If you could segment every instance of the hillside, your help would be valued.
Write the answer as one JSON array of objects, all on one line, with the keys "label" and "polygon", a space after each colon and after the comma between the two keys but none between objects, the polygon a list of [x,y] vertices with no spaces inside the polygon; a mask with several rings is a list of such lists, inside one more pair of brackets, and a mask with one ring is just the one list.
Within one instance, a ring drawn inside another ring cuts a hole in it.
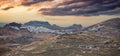
[{"label": "hillside", "polygon": [[93,56],[119,56],[120,54],[119,55],[120,49],[119,49],[120,47],[119,46],[120,42],[117,40],[113,39],[109,37],[103,37],[91,35],[83,34],[82,35],[80,34],[69,35],[65,34],[66,35],[61,35],[54,38],[45,40],[46,41],[41,42],[38,44],[34,44],[32,45],[21,49],[16,52],[17,51],[13,51],[17,54],[13,54],[13,53],[10,55],[15,56],[22,56],[20,55],[25,56],[90,56],[88,55]]},{"label": "hillside", "polygon": [[[49,23],[45,22],[33,21],[35,22],[31,24],[35,24],[36,26],[29,24],[32,26],[26,25],[25,24],[24,27],[27,26],[28,28],[29,29],[23,28],[22,29],[23,25],[16,23],[12,23],[8,24],[4,27],[1,27],[0,30],[0,49],[2,49],[2,51],[0,51],[0,56],[120,56],[120,22],[120,18],[115,18],[108,20],[91,26],[83,29],[84,30],[77,30],[82,32],[81,33],[67,34],[71,32],[72,29],[81,29],[82,26],[81,25],[77,25],[75,24],[71,26],[67,27],[66,28],[68,33],[61,34],[57,34],[49,32],[48,32],[49,30],[45,30],[48,29],[50,29],[44,26],[40,26],[45,24],[49,25]],[[41,32],[35,33],[31,32],[28,30],[32,30],[39,31]],[[55,25],[53,25],[57,28],[59,28],[59,26]],[[70,31],[68,31],[69,29]],[[48,31],[46,32],[44,31]],[[43,28],[40,28],[41,27]]]},{"label": "hillside", "polygon": [[95,35],[104,36],[120,36],[120,18],[114,18],[109,20],[96,24],[91,26],[84,29],[83,29],[82,33],[97,34]]}]

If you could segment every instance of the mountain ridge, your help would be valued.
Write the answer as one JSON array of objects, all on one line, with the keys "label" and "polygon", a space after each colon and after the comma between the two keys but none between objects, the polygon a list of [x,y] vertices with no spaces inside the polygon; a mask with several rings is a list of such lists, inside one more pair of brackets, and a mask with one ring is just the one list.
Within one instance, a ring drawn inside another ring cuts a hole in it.
[{"label": "mountain ridge", "polygon": [[102,22],[96,24],[83,29],[82,32],[83,33],[88,33],[100,35],[107,36],[115,36],[113,35],[117,36],[115,35],[120,35],[120,18],[112,18],[112,19]]},{"label": "mountain ridge", "polygon": [[[119,39],[120,41],[119,35],[120,37],[119,25],[120,21],[119,20],[120,18],[116,19],[113,18],[113,19],[96,24],[82,30],[79,30],[84,32],[83,33],[80,34],[78,31],[78,33],[70,34],[65,33],[63,34],[59,34],[49,33],[49,29],[50,31],[54,31],[52,30],[47,28],[42,26],[26,26],[30,31],[26,30],[25,28],[21,28],[22,26],[18,29],[15,27],[19,27],[15,25],[20,25],[17,23],[13,23],[11,26],[11,23],[6,25],[8,26],[6,27],[0,27],[0,49],[3,48],[1,49],[7,48],[7,50],[2,52],[4,53],[0,55],[7,56],[9,55],[14,56],[47,56],[80,56],[90,56],[88,55],[95,56],[120,56],[119,52],[120,48],[119,43],[120,45]],[[40,30],[46,31],[46,28],[47,30],[47,32],[33,33],[29,32],[31,31],[31,30],[31,28],[33,32],[42,31]],[[71,31],[65,30],[69,33],[71,33]],[[59,26],[55,25],[53,25],[57,27]],[[62,33],[65,31],[61,31]],[[77,25],[72,25],[75,26]],[[14,51],[11,51],[12,50]],[[4,54],[6,55],[3,55]]]},{"label": "mountain ridge", "polygon": [[[34,33],[45,32],[49,32],[57,34],[61,34],[68,33],[70,34],[73,33],[73,31],[77,30],[75,29],[79,30],[77,29],[82,29],[82,25],[80,24],[74,24],[70,26],[66,27],[61,27],[57,25],[53,24],[52,26],[49,22],[45,21],[30,21],[28,22],[27,22],[23,24],[18,23],[14,22],[10,23],[5,25],[4,27],[10,27],[17,30],[25,29],[29,31]],[[71,33],[69,33],[70,31]]]}]

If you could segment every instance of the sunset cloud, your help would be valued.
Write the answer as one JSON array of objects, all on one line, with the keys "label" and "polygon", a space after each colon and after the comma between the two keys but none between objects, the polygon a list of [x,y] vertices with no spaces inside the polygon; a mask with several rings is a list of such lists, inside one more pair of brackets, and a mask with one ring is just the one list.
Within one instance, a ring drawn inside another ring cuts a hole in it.
[{"label": "sunset cloud", "polygon": [[42,14],[47,15],[62,15],[60,16],[64,15],[62,16],[69,15],[83,15],[88,16],[103,15],[116,15],[120,14],[120,0],[72,0],[58,4],[56,7],[52,8],[45,8],[38,10],[43,12],[42,13]]},{"label": "sunset cloud", "polygon": [[80,15],[85,16],[89,16],[104,15],[119,15],[120,13],[120,0],[3,0],[1,1],[0,2],[0,9],[3,10],[8,10],[15,7],[20,6],[24,6],[29,8],[27,9],[31,9],[36,8],[36,10],[37,10],[39,11],[35,13],[40,13],[44,15],[49,15],[62,16],[73,15],[78,16]]},{"label": "sunset cloud", "polygon": [[24,0],[26,1],[21,4],[24,5],[28,6],[33,4],[40,3],[48,1],[54,1],[52,0]]},{"label": "sunset cloud", "polygon": [[26,6],[30,7],[34,5],[37,5],[34,7],[38,7],[39,8],[41,6],[36,4],[43,4],[45,2],[54,1],[52,0],[3,0],[1,1],[0,2],[0,8],[4,10],[5,8],[5,10],[8,9],[6,10],[19,6]]}]

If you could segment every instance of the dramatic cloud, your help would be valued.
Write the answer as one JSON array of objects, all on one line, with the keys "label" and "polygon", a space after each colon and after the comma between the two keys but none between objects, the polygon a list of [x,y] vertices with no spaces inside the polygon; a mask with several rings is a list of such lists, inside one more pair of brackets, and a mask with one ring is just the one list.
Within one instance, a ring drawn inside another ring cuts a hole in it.
[{"label": "dramatic cloud", "polygon": [[27,6],[34,4],[42,2],[51,1],[53,0],[26,0],[26,1],[21,4],[24,5],[29,5]]},{"label": "dramatic cloud", "polygon": [[9,10],[11,8],[15,8],[11,6],[10,8],[10,6],[8,7],[2,8],[2,10]]},{"label": "dramatic cloud", "polygon": [[43,12],[42,13],[42,14],[49,15],[84,15],[88,16],[97,15],[116,15],[120,14],[120,0],[71,0],[61,3],[59,3],[56,7],[52,8],[45,8],[38,10]]},{"label": "dramatic cloud", "polygon": [[[41,4],[45,2],[54,1],[52,0],[0,0],[0,9],[7,10],[13,8],[17,6],[31,6],[36,4]],[[38,6],[39,6],[40,5],[38,5]]]},{"label": "dramatic cloud", "polygon": [[55,15],[60,16],[73,15],[77,16],[81,15],[88,16],[103,15],[119,15],[120,13],[120,0],[2,0],[2,1],[0,0],[0,8],[3,10],[8,10],[17,6],[26,6],[32,9],[34,8],[38,8],[35,10],[39,9],[38,12],[39,13],[40,13],[44,15]]}]

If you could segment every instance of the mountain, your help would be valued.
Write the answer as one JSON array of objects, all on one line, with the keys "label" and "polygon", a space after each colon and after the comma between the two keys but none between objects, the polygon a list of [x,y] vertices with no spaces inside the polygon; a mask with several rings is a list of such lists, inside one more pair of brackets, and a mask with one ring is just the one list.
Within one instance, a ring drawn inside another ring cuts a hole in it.
[{"label": "mountain", "polygon": [[39,21],[31,21],[29,22],[28,22],[24,24],[23,24],[21,28],[24,28],[31,32],[37,33],[42,32],[47,32],[60,34],[72,32],[79,29],[79,30],[82,29],[82,25],[78,24],[80,25],[76,24],[71,25],[73,26],[65,27],[61,27],[55,24],[51,25],[49,22]]},{"label": "mountain", "polygon": [[47,32],[53,33],[55,31],[48,28],[41,26],[25,26],[20,28],[25,29],[27,29],[29,32],[34,33]]},{"label": "mountain", "polygon": [[46,26],[51,25],[47,22],[41,21],[31,21],[24,24],[25,25],[26,25],[29,26],[27,25],[32,26]]},{"label": "mountain", "polygon": [[120,18],[114,18],[109,20],[96,24],[91,26],[84,29],[83,29],[82,33],[87,33],[99,35],[104,36],[116,36],[120,35]]},{"label": "mountain", "polygon": [[22,25],[22,24],[14,22],[10,23],[9,23],[4,26],[5,28],[8,27],[6,28],[11,28],[16,30],[20,30],[20,28]]},{"label": "mountain", "polygon": [[15,22],[11,22],[13,23],[6,24],[5,27],[10,26],[16,27],[20,28],[22,24],[20,24]]},{"label": "mountain", "polygon": [[54,31],[52,25],[47,22],[41,21],[31,21],[29,22],[28,22],[24,24],[23,24],[21,28],[27,29],[29,32],[37,33],[44,32],[49,32],[53,33]]},{"label": "mountain", "polygon": [[5,24],[6,23],[0,23],[0,27],[3,27]]},{"label": "mountain", "polygon": [[22,24],[14,22],[6,24],[5,26],[0,29],[11,30],[19,30],[19,31],[23,30],[27,30],[32,33],[39,33],[44,32],[53,33],[57,34],[61,32],[58,31],[60,30],[56,28],[47,22],[41,21],[32,21],[28,22],[24,24]]},{"label": "mountain", "polygon": [[31,22],[24,23],[23,27],[24,26],[40,26],[45,27],[51,29],[53,29],[51,24],[47,22],[43,21],[29,21]]},{"label": "mountain", "polygon": [[64,28],[67,29],[81,29],[82,27],[82,25],[80,24],[72,24],[74,25]]},{"label": "mountain", "polygon": [[65,28],[63,27],[61,27],[55,24],[53,24],[52,27],[57,30],[61,30]]},{"label": "mountain", "polygon": [[[43,25],[49,25],[49,23],[45,23],[45,22],[40,23],[40,20],[38,25],[38,23],[35,23],[33,26],[30,22],[30,25],[23,25],[19,27],[19,23],[11,23],[4,27],[0,27],[0,56],[120,56],[120,36],[120,18],[114,18],[91,26],[79,31],[81,31],[85,34],[57,34],[49,33],[47,32],[52,32],[54,31],[56,33],[64,33],[68,32],[69,33],[74,32],[70,30],[73,29],[82,29],[82,26],[77,24],[71,25],[73,26],[65,27],[60,27],[56,25],[51,25],[51,27],[55,27],[55,28],[60,30],[61,31],[57,31],[49,28]],[[14,29],[13,27],[17,27],[20,29],[18,30]],[[31,32],[35,32],[37,33],[32,33]],[[38,32],[42,32],[40,33],[38,33],[36,32]],[[111,37],[115,36],[114,37],[114,38]]]},{"label": "mountain", "polygon": [[82,25],[80,24],[74,24],[70,26],[66,27],[61,27],[55,24],[53,24],[53,27],[60,30],[73,30],[82,29]]}]

